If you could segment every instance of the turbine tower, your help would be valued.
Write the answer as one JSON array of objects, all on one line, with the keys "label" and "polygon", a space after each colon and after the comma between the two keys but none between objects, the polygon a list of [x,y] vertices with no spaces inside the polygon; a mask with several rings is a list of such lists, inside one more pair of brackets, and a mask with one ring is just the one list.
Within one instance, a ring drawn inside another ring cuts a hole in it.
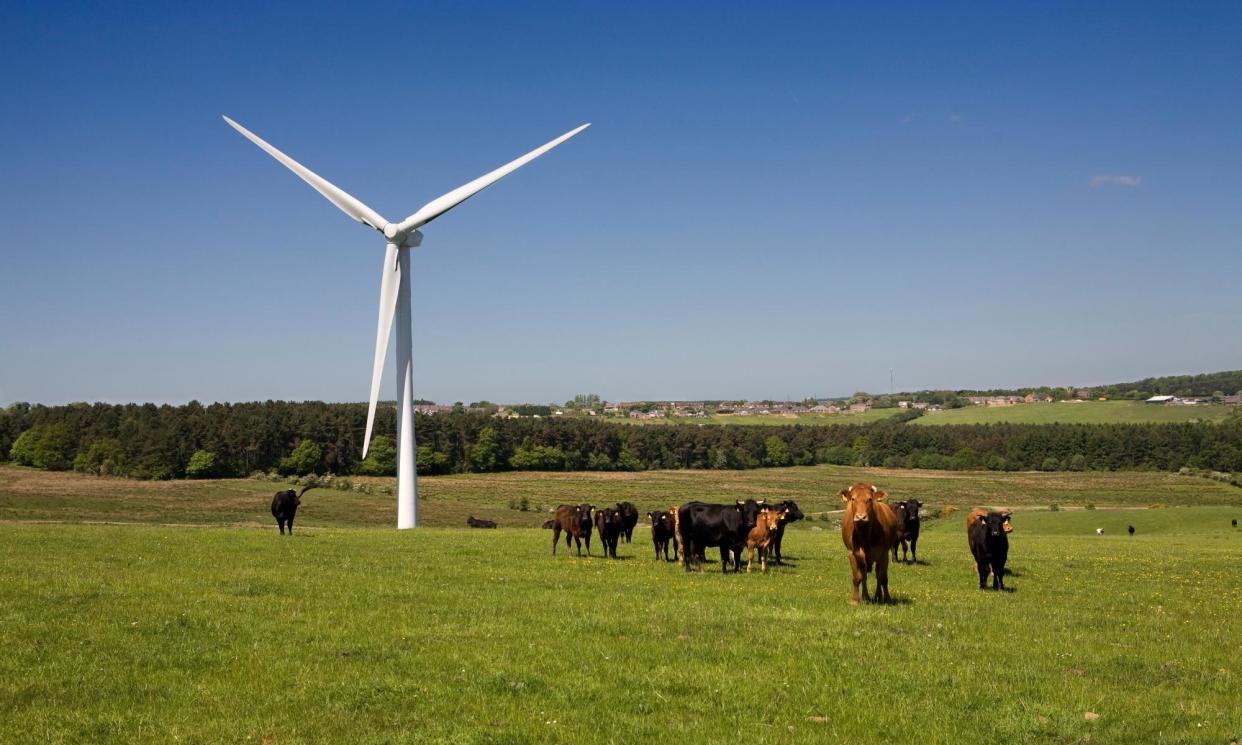
[{"label": "turbine tower", "polygon": [[370,443],[382,372],[394,315],[397,323],[396,337],[398,480],[398,529],[414,528],[418,523],[412,371],[411,304],[410,295],[410,249],[420,246],[423,235],[419,229],[505,176],[578,134],[591,125],[584,124],[507,164],[431,201],[400,222],[391,223],[361,202],[303,166],[225,115],[228,124],[293,172],[351,218],[379,232],[385,237],[386,249],[381,277],[378,322],[367,420],[362,456],[366,457]]}]

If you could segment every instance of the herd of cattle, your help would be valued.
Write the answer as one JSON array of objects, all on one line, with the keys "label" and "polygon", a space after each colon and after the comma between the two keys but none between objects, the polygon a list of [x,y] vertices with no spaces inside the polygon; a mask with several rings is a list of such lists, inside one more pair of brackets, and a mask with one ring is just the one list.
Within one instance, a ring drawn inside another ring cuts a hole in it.
[{"label": "herd of cattle", "polygon": [[[782,563],[781,548],[786,524],[805,518],[795,502],[788,500],[771,505],[751,499],[730,504],[713,504],[695,501],[648,513],[656,559],[677,560],[689,571],[702,568],[708,547],[719,548],[722,572],[742,571],[742,554],[747,554],[746,571],[750,572],[757,552],[763,571],[770,556],[776,564]],[[853,578],[852,603],[870,599],[867,576],[875,571],[875,600],[889,603],[888,562],[900,560],[917,563],[921,502],[911,499],[888,505],[886,493],[873,485],[858,482],[838,492],[845,506],[841,527]],[[561,505],[543,527],[553,530],[551,554],[555,555],[563,533],[567,550],[574,545],[580,557],[584,545],[589,556],[593,531],[604,545],[604,555],[615,558],[618,539],[623,535],[628,544],[640,515],[635,505],[622,501],[614,507],[596,508],[592,504]],[[1012,529],[1010,512],[974,510],[966,517],[968,543],[979,574],[979,588],[986,589],[989,574],[994,589],[1003,590],[1009,533]]]}]

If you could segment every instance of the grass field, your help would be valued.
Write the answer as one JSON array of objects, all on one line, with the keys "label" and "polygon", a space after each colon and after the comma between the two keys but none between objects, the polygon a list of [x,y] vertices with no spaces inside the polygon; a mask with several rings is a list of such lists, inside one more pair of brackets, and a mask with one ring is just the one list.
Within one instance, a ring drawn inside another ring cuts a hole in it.
[{"label": "grass field", "polygon": [[[499,531],[440,529],[396,533],[390,495],[310,491],[294,538],[280,538],[265,511],[275,484],[250,481],[151,484],[38,472],[0,467],[0,726],[0,742],[281,743],[524,742],[827,742],[1228,743],[1242,735],[1242,674],[1234,641],[1242,632],[1242,536],[1228,521],[1242,516],[1242,490],[1206,480],[1162,474],[977,474],[815,467],[733,473],[547,474],[428,478],[419,482],[427,524],[455,523],[469,511],[502,519]],[[643,507],[693,497],[793,496],[805,508],[835,509],[835,490],[857,477],[935,504],[1017,506],[1006,594],[977,591],[959,515],[925,523],[918,565],[892,568],[893,606],[848,606],[849,573],[838,533],[823,521],[797,523],[785,541],[790,565],[763,574],[721,577],[714,562],[700,576],[653,559],[641,527],[618,561],[549,554],[549,532],[527,527],[544,515],[507,509],[509,499],[635,501]],[[1082,506],[1087,497],[1105,509],[1048,512],[1048,503]],[[143,523],[134,525],[72,523],[81,519]],[[1139,510],[1153,501],[1185,506]]]},{"label": "grass field", "polygon": [[901,412],[897,407],[888,409],[872,409],[865,412],[830,414],[793,414],[745,415],[715,415],[699,418],[668,417],[655,419],[616,419],[625,423],[639,425],[700,424],[750,425],[788,425],[792,424],[809,425],[864,424],[889,418]]},{"label": "grass field", "polygon": [[1176,406],[1157,406],[1134,401],[1082,401],[1024,404],[1002,407],[973,406],[928,413],[912,422],[919,425],[1012,423],[1025,424],[1074,423],[1088,424],[1219,422],[1240,411],[1238,407],[1218,405]]}]

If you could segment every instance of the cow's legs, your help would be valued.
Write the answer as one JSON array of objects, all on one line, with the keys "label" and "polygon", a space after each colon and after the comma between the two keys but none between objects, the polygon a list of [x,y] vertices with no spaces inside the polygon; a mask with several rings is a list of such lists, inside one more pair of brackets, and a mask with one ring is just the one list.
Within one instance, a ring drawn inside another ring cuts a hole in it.
[{"label": "cow's legs", "polygon": [[977,560],[977,569],[979,577],[979,589],[987,589],[986,584],[989,572],[988,564],[983,560]]},{"label": "cow's legs", "polygon": [[557,547],[559,542],[561,529],[559,523],[554,523],[553,528],[552,555],[556,555]]},{"label": "cow's legs", "polygon": [[287,520],[288,530],[289,535],[293,535],[294,520],[294,516],[290,515]]},{"label": "cow's legs", "polygon": [[918,537],[917,534],[910,539],[910,562],[916,564],[917,564],[917,558],[916,549]]},{"label": "cow's legs", "polygon": [[279,530],[281,535],[284,535],[285,531],[285,524],[283,519],[277,517],[278,521]]},{"label": "cow's legs", "polygon": [[875,570],[877,582],[876,593],[875,597],[878,601],[886,603],[891,602],[891,598],[888,588],[888,557],[887,552],[881,552],[876,562]]},{"label": "cow's legs", "polygon": [[864,566],[855,553],[851,552],[849,556],[852,574],[853,588],[851,599],[851,604],[858,605],[860,598],[859,592],[860,584],[862,589],[862,599],[868,599],[868,595],[866,585],[866,576]]},{"label": "cow's legs", "polygon": [[1005,589],[1003,580],[1004,570],[1003,565],[993,564],[992,570],[993,580],[993,589],[1000,591]]}]

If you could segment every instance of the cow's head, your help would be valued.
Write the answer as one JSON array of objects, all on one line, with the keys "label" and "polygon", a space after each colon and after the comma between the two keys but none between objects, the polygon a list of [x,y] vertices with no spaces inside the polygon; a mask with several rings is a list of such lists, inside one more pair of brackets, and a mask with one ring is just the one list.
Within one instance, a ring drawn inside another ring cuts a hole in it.
[{"label": "cow's head", "polygon": [[1009,532],[1008,526],[1009,514],[1000,512],[988,512],[982,519],[987,535],[994,538],[999,537]]},{"label": "cow's head", "polygon": [[765,526],[769,530],[776,530],[784,519],[785,514],[783,509],[765,509],[760,512],[759,520],[761,525]]},{"label": "cow's head", "polygon": [[757,523],[759,513],[763,505],[762,501],[758,502],[752,499],[748,499],[744,501],[736,501],[736,507],[742,515],[744,524],[749,528],[754,527]]},{"label": "cow's head", "polygon": [[794,501],[790,500],[784,500],[781,504],[784,508],[784,522],[793,522],[801,520],[805,517]]},{"label": "cow's head", "polygon": [[583,525],[590,526],[592,518],[593,505],[584,503],[574,507],[574,519]]},{"label": "cow's head", "polygon": [[840,491],[839,494],[846,505],[846,520],[851,518],[855,524],[865,524],[874,518],[875,504],[886,499],[887,494],[873,485],[857,482],[851,486]]}]

